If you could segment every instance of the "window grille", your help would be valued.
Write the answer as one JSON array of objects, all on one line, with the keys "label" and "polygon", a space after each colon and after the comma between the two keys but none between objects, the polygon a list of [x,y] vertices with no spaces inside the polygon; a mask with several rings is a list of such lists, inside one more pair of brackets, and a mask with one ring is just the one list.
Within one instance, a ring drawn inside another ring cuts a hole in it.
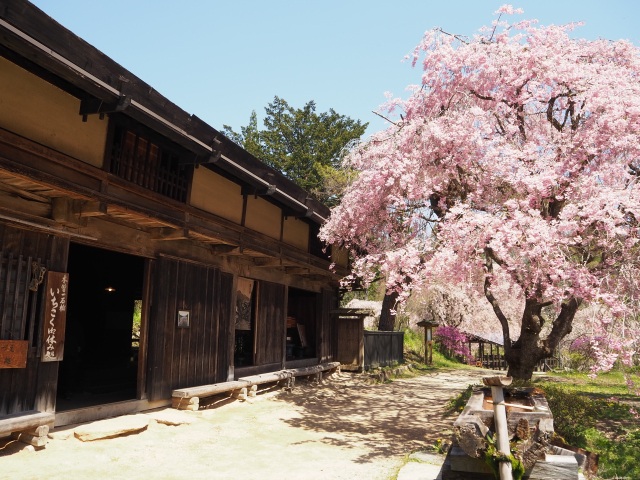
[{"label": "window grille", "polygon": [[157,142],[138,133],[118,126],[115,130],[114,140],[111,151],[110,172],[114,175],[167,197],[182,202],[186,201],[188,182],[186,169],[180,162],[180,156]]}]

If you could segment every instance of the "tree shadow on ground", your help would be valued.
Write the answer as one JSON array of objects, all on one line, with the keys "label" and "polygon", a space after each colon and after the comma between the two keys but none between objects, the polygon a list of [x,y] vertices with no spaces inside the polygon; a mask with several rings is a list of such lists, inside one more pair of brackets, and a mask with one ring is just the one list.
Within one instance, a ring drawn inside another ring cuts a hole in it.
[{"label": "tree shadow on ground", "polygon": [[431,451],[438,440],[448,442],[451,436],[453,423],[458,414],[448,412],[449,401],[469,385],[481,382],[482,371],[471,371],[442,372],[411,378],[396,379],[389,383],[367,384],[362,375],[344,373],[336,374],[324,384],[317,387],[307,385],[279,397],[282,401],[293,403],[301,408],[301,417],[285,420],[290,426],[326,433],[325,442],[347,448],[354,446],[366,447],[369,453],[360,457],[357,461],[363,463],[372,461],[379,457],[401,456],[416,451]]}]

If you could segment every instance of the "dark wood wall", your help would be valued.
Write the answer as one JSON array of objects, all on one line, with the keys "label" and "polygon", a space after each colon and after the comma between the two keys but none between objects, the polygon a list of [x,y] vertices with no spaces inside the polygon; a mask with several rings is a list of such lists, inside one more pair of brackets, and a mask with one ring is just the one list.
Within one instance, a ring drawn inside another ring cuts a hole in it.
[{"label": "dark wood wall", "polygon": [[[231,325],[231,308],[233,277],[213,267],[161,257],[155,267],[155,284],[149,325],[148,394],[150,400],[170,398],[173,389],[226,381],[229,364],[228,338]],[[190,311],[190,325],[186,328],[177,327],[178,310]]]},{"label": "dark wood wall", "polygon": [[259,282],[257,314],[256,365],[261,365],[273,363],[282,362],[284,355],[285,317],[285,286],[279,284],[268,282]]},{"label": "dark wood wall", "polygon": [[336,360],[342,364],[342,368],[346,370],[361,370],[364,365],[364,327],[363,318],[357,317],[342,317],[337,319],[338,345]]},{"label": "dark wood wall", "polygon": [[0,320],[0,340],[28,340],[29,344],[27,363],[26,368],[0,368],[0,415],[15,413],[31,410],[54,411],[57,384],[58,362],[40,362],[42,339],[42,303],[44,283],[35,291],[29,289],[33,261],[53,271],[66,271],[69,239],[0,224]]},{"label": "dark wood wall", "polygon": [[335,361],[338,353],[338,335],[337,320],[335,316],[330,313],[337,308],[338,304],[337,294],[335,290],[328,289],[324,289],[320,298],[321,305],[318,311],[321,319],[319,323],[318,333],[319,337],[319,350],[317,354],[321,362]]}]

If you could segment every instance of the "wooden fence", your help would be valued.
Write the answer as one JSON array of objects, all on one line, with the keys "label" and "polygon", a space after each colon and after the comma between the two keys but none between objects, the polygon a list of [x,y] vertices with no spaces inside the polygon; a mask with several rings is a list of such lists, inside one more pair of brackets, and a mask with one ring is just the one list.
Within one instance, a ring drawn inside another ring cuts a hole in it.
[{"label": "wooden fence", "polygon": [[[496,370],[507,370],[508,366],[503,355],[486,355],[476,361],[476,366]],[[560,360],[555,357],[542,360],[538,363],[533,371],[540,372],[545,372],[555,370],[562,368]]]},{"label": "wooden fence", "polygon": [[403,352],[404,332],[380,331],[364,331],[364,369],[368,370],[373,368],[393,365],[403,363],[404,359]]}]

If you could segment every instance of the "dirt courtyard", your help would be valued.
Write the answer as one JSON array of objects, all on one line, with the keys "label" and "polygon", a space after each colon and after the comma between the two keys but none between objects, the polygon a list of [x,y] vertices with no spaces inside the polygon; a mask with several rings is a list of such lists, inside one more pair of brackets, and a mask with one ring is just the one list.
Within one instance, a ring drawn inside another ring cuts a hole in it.
[{"label": "dirt courtyard", "polygon": [[233,401],[217,407],[193,412],[176,412],[193,422],[189,424],[170,426],[152,421],[147,429],[139,433],[115,438],[83,442],[73,436],[53,435],[45,449],[38,451],[20,450],[0,439],[0,479],[7,479],[230,479],[303,479],[307,480],[338,479],[387,480],[395,475],[409,453],[417,451],[430,451],[438,439],[449,440],[455,415],[445,416],[446,402],[468,385],[482,382],[483,370],[439,371],[414,378],[396,378],[392,382],[371,384],[366,376],[342,372],[335,374],[317,386],[299,379],[293,391],[277,390],[262,394],[249,401]]}]

